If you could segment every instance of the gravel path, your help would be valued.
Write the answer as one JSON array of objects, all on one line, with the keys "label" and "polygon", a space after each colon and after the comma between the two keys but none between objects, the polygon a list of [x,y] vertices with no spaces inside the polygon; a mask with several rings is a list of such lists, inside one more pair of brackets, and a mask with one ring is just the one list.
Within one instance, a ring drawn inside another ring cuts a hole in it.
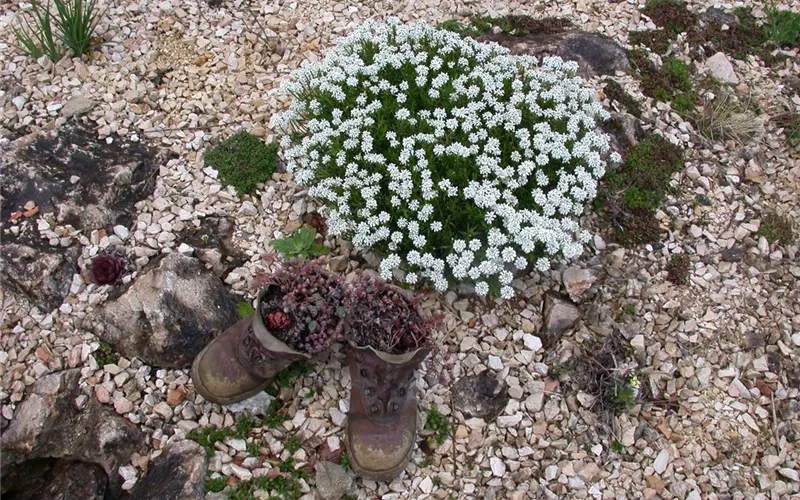
[{"label": "gravel path", "polygon": [[[443,351],[419,374],[420,408],[436,408],[453,422],[452,436],[433,450],[417,449],[405,475],[388,484],[356,480],[358,498],[789,498],[800,494],[800,454],[795,443],[800,429],[800,267],[797,244],[771,244],[757,233],[768,212],[800,220],[800,157],[769,117],[788,111],[800,113],[800,95],[787,90],[786,78],[800,73],[798,50],[793,50],[782,67],[771,69],[758,60],[734,61],[741,96],[749,92],[762,110],[763,134],[747,144],[702,141],[690,125],[663,105],[644,98],[632,77],[617,78],[645,107],[643,122],[686,148],[686,169],[672,178],[675,189],[657,215],[669,233],[663,245],[624,249],[598,238],[570,268],[585,270],[597,281],[576,300],[584,318],[556,342],[542,347],[542,302],[547,291],[568,292],[573,284],[564,267],[517,280],[518,298],[503,304],[450,293],[426,299],[425,308],[445,316],[439,337]],[[31,61],[8,46],[15,5],[0,13],[0,141],[64,124],[64,105],[75,95],[93,101],[85,118],[107,142],[120,137],[160,144],[174,154],[159,172],[153,197],[137,205],[137,221],[116,238],[132,250],[139,270],[157,253],[178,249],[175,234],[210,215],[225,214],[236,217],[235,243],[250,260],[224,278],[236,293],[251,299],[250,279],[271,239],[291,231],[314,205],[287,174],[278,174],[254,195],[240,199],[203,166],[202,154],[209,145],[241,128],[272,142],[269,118],[288,104],[275,87],[305,60],[317,61],[333,41],[364,19],[388,17],[436,22],[470,12],[570,17],[584,30],[603,33],[627,48],[627,31],[655,27],[638,9],[645,1],[471,2],[427,0],[336,3],[323,0],[262,3],[225,1],[217,8],[196,0],[123,0],[108,7],[99,30],[105,41],[92,60]],[[92,354],[100,344],[82,323],[111,289],[76,281],[65,303],[57,311],[42,311],[4,289],[0,365],[2,417],[10,421],[28,386],[46,373],[79,366],[86,395],[111,406],[147,433],[148,453],[133,456],[125,473],[131,487],[162,447],[200,425],[232,426],[236,412],[204,401],[195,393],[186,370],[154,369],[133,358],[100,368]],[[292,455],[301,465],[317,443],[340,448],[350,386],[344,357],[338,348],[310,363],[314,373],[299,377],[280,393],[291,419],[278,428],[256,430],[272,454],[285,460],[284,439],[296,434],[304,445]],[[621,338],[642,384],[635,406],[619,416],[599,411],[581,381],[580,354],[613,334]],[[487,370],[506,382],[510,400],[496,421],[468,418],[450,404],[453,381]],[[272,466],[236,443],[219,444],[208,473],[245,479],[270,472]],[[82,244],[81,265],[117,240],[97,233],[69,236]],[[673,254],[686,254],[690,262],[688,285],[677,286],[667,281],[666,265]],[[341,272],[360,264],[344,241],[328,241]],[[729,3],[689,1],[690,9],[729,8]],[[315,490],[313,477],[302,483],[305,493]],[[757,1],[734,2],[761,10]],[[594,215],[585,221],[599,233]]]}]

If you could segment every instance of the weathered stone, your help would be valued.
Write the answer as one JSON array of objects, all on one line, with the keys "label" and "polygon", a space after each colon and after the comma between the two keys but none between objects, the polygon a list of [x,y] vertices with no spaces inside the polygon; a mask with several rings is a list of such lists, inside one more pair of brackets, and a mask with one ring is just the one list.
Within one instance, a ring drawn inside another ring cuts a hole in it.
[{"label": "weathered stone", "polygon": [[539,57],[550,55],[555,55],[567,60],[577,61],[579,67],[578,74],[585,78],[606,75],[614,75],[617,71],[628,72],[629,64],[625,50],[610,38],[599,34],[580,31],[568,31],[563,33],[549,34],[537,34],[517,36],[506,34],[487,35],[478,38],[479,41],[492,41],[508,48],[514,55],[531,55]]},{"label": "weathered stone", "polygon": [[572,300],[578,303],[587,296],[591,288],[598,279],[597,273],[590,269],[585,269],[574,267],[569,267],[562,272],[562,280],[567,293]]},{"label": "weathered stone", "polygon": [[[626,151],[637,144],[644,136],[644,131],[639,120],[632,115],[626,113],[610,112],[610,118],[601,124],[603,131],[608,134],[611,141],[611,151],[621,152]],[[612,164],[610,168],[615,168]]]},{"label": "weathered stone", "polygon": [[461,378],[453,385],[452,392],[453,404],[456,409],[462,412],[466,418],[474,417],[483,418],[488,422],[494,420],[504,409],[509,400],[505,384],[483,371],[482,373]]},{"label": "weathered stone", "polygon": [[61,116],[68,119],[69,118],[87,113],[95,106],[95,102],[91,99],[84,96],[73,96],[67,101],[61,109]]},{"label": "weathered stone", "polygon": [[242,265],[248,259],[243,251],[234,244],[233,239],[235,228],[235,220],[231,217],[212,216],[201,219],[199,226],[190,226],[177,234],[177,240],[195,249],[194,253],[201,261],[210,266],[214,274],[224,279],[230,271]]},{"label": "weathered stone", "polygon": [[215,332],[222,332],[237,321],[236,304],[233,298],[219,279],[205,269],[198,260],[175,253],[171,253],[162,258],[152,261],[132,284],[121,290],[117,296],[98,308],[93,316],[84,321],[84,327],[95,331],[103,340],[112,344],[119,353],[127,357],[138,357],[150,365],[171,368],[185,368],[191,365],[194,358],[211,339]]},{"label": "weathered stone", "polygon": [[168,446],[161,455],[152,462],[147,473],[134,487],[130,492],[132,500],[147,500],[157,498],[183,500],[201,500],[205,498],[205,482],[208,457],[202,447],[195,442],[186,440],[177,442]]},{"label": "weathered stone", "polygon": [[43,499],[66,500],[103,500],[108,484],[108,478],[103,468],[98,465],[84,462],[49,458],[40,458],[26,461],[11,467],[3,478],[2,493],[4,498],[20,500],[39,500]]},{"label": "weathered stone", "polygon": [[705,61],[705,65],[712,75],[719,80],[723,82],[735,85],[739,83],[739,79],[735,72],[732,64],[725,54],[721,52],[717,52]]},{"label": "weathered stone", "polygon": [[77,271],[77,260],[80,254],[80,248],[76,245],[66,249],[43,246],[40,242],[31,245],[12,243],[2,245],[3,265],[0,269],[0,280],[4,289],[11,289],[18,293],[27,296],[35,305],[48,312],[59,307],[69,293],[72,282],[73,276]]},{"label": "weathered stone", "polygon": [[744,258],[745,252],[742,248],[733,247],[732,248],[728,248],[722,251],[721,257],[723,261],[730,262],[739,262]]},{"label": "weathered stone", "polygon": [[353,478],[339,465],[331,462],[319,461],[315,465],[317,493],[322,500],[338,500],[348,493],[352,486]]},{"label": "weathered stone", "polygon": [[560,335],[572,327],[581,317],[581,312],[575,305],[567,300],[557,297],[551,294],[546,294],[543,307],[543,334],[542,339],[546,347],[547,346],[553,345]]},{"label": "weathered stone", "polygon": [[60,458],[98,464],[109,477],[109,490],[113,497],[118,497],[121,492],[121,479],[117,472],[120,465],[128,460],[132,452],[142,445],[143,436],[138,427],[92,399],[79,411],[73,402],[80,394],[78,383],[81,369],[73,369],[46,375],[31,387],[30,393],[17,410],[14,419],[0,440],[3,452],[1,466],[4,471],[27,460],[45,457]]}]

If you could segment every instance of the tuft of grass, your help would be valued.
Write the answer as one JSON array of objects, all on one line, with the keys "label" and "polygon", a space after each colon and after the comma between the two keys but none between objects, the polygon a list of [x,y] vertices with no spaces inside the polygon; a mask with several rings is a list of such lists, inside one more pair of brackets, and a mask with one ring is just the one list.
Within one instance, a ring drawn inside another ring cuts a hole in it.
[{"label": "tuft of grass", "polygon": [[326,254],[329,249],[323,245],[315,243],[317,236],[317,230],[311,227],[300,227],[289,237],[277,240],[273,240],[269,243],[277,251],[286,257],[300,257],[308,259]]},{"label": "tuft of grass", "polygon": [[108,364],[116,364],[119,359],[119,355],[114,350],[112,345],[106,342],[101,341],[97,350],[93,354],[93,355],[99,366],[101,368]]},{"label": "tuft of grass", "polygon": [[633,66],[639,74],[641,81],[641,87],[644,94],[661,101],[670,103],[673,110],[679,114],[684,115],[693,110],[698,99],[698,95],[693,89],[689,74],[690,70],[688,65],[682,60],[675,58],[666,58],[661,68],[657,68],[649,59],[646,51],[640,50],[630,50],[629,57]]},{"label": "tuft of grass", "polygon": [[347,452],[343,451],[341,455],[340,462],[341,467],[346,471],[352,473],[353,471],[352,466],[350,463],[349,456]]},{"label": "tuft of grass", "polygon": [[48,5],[43,5],[36,0],[31,0],[31,6],[32,20],[25,13],[19,14],[19,26],[13,26],[12,30],[19,49],[33,59],[37,59],[44,55],[54,62],[60,60],[61,54],[53,35],[52,16]]},{"label": "tuft of grass", "polygon": [[74,56],[79,57],[86,53],[91,49],[100,17],[100,13],[96,11],[96,0],[53,0],[57,13],[57,26],[61,40],[72,52]]},{"label": "tuft of grass", "polygon": [[603,213],[611,230],[611,237],[619,243],[628,247],[657,241],[660,236],[659,224],[654,217],[653,211],[660,206],[669,189],[670,176],[683,169],[683,151],[657,134],[651,134],[628,152],[622,165],[615,171],[609,172],[604,180],[594,204],[595,208]]},{"label": "tuft of grass", "polygon": [[689,283],[690,261],[689,257],[685,254],[673,254],[670,258],[666,266],[667,274],[667,280],[676,285],[686,285]]},{"label": "tuft of grass", "polygon": [[313,369],[306,361],[300,361],[294,363],[287,368],[283,370],[277,375],[273,384],[265,389],[265,392],[273,396],[276,396],[280,388],[287,388],[292,386],[294,379],[314,373]]},{"label": "tuft of grass", "polygon": [[216,493],[222,491],[226,487],[227,483],[227,477],[218,477],[220,478],[210,479],[206,480],[205,484],[207,493],[208,492]]},{"label": "tuft of grass", "polygon": [[795,237],[791,221],[788,217],[774,213],[769,213],[764,217],[758,230],[755,236],[764,236],[771,245],[777,243],[787,245],[793,242]]},{"label": "tuft of grass", "polygon": [[190,431],[187,435],[187,438],[196,442],[205,450],[208,456],[212,456],[214,453],[214,444],[227,438],[230,434],[230,430],[226,428],[217,428],[212,426],[201,428],[199,427]]},{"label": "tuft of grass", "polygon": [[434,434],[427,439],[430,445],[440,446],[445,442],[450,435],[451,429],[450,420],[439,412],[434,406],[427,411],[427,418],[425,428],[434,432]]},{"label": "tuft of grass", "polygon": [[765,7],[766,18],[766,22],[764,26],[764,33],[766,38],[775,45],[779,47],[795,47],[800,46],[800,13],[789,10],[779,10],[774,4],[770,4]]},{"label": "tuft of grass", "polygon": [[[280,410],[281,404],[278,400],[273,400],[262,417],[258,418],[248,413],[244,413],[240,416],[232,427],[219,428],[212,425],[194,429],[187,434],[186,438],[196,442],[201,445],[209,456],[213,456],[215,448],[214,444],[232,437],[239,439],[245,439],[249,437],[253,429],[259,427],[276,428],[290,417]],[[248,451],[254,455],[258,456],[258,448],[254,454],[248,444]]]},{"label": "tuft of grass", "polygon": [[284,443],[284,448],[288,451],[291,456],[300,449],[301,445],[299,439],[294,435],[287,437]]},{"label": "tuft of grass", "polygon": [[616,453],[620,453],[625,449],[620,441],[615,439],[611,444],[611,450]]},{"label": "tuft of grass", "polygon": [[217,170],[224,185],[233,186],[240,196],[252,192],[258,183],[266,182],[276,170],[278,163],[278,145],[274,143],[266,144],[258,138],[247,132],[242,131],[236,133],[218,145],[207,151],[204,156],[205,164]]},{"label": "tuft of grass", "polygon": [[639,104],[619,83],[614,80],[608,78],[603,81],[605,85],[604,90],[605,95],[610,99],[619,103],[628,113],[637,118],[641,118],[641,109]]},{"label": "tuft of grass", "polygon": [[693,115],[693,119],[700,133],[709,140],[733,140],[740,144],[744,144],[753,140],[760,136],[763,126],[762,122],[751,110],[748,104],[737,101],[730,92],[719,87],[713,100],[704,99],[702,109]]}]

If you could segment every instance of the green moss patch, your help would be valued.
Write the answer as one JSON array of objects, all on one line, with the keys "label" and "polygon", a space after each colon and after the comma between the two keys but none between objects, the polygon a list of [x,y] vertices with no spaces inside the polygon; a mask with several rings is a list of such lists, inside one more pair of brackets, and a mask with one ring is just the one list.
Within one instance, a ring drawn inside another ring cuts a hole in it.
[{"label": "green moss patch", "polygon": [[774,213],[769,213],[764,217],[758,230],[755,236],[764,236],[770,244],[780,243],[786,245],[791,244],[795,237],[792,226],[792,221],[785,216]]},{"label": "green moss patch", "polygon": [[234,187],[240,196],[252,192],[258,183],[266,182],[276,170],[278,163],[278,145],[274,143],[266,144],[258,138],[246,132],[238,132],[216,146],[207,151],[204,157],[205,164],[217,170],[223,184]]},{"label": "green moss patch", "polygon": [[525,15],[511,15],[496,17],[474,15],[469,17],[466,21],[450,20],[440,23],[437,27],[458,33],[464,36],[476,37],[494,33],[496,27],[502,33],[518,36],[530,35],[532,34],[543,35],[560,33],[573,26],[569,20],[560,18],[546,18],[538,19]]},{"label": "green moss patch", "polygon": [[800,46],[800,12],[796,12],[788,10],[779,10],[773,5],[768,5],[765,10],[767,17],[764,29],[765,37],[776,46],[781,47],[795,47]]},{"label": "green moss patch", "polygon": [[662,203],[668,191],[671,175],[683,169],[683,152],[681,148],[670,143],[658,134],[652,134],[636,145],[627,153],[624,163],[615,171],[609,172],[603,182],[594,205],[602,215],[613,239],[622,245],[628,247],[658,241],[660,234],[659,224],[654,217],[654,212]]},{"label": "green moss patch", "polygon": [[605,95],[610,99],[617,102],[630,114],[638,118],[641,118],[641,109],[639,103],[617,82],[611,79],[606,79],[603,83],[605,84],[604,91]]},{"label": "green moss patch", "polygon": [[677,58],[666,58],[660,68],[650,61],[646,51],[640,50],[631,50],[628,55],[632,65],[641,79],[641,87],[644,94],[660,101],[670,103],[674,111],[682,115],[686,115],[693,110],[699,98],[697,94],[693,89],[689,75],[690,71],[689,65]]}]

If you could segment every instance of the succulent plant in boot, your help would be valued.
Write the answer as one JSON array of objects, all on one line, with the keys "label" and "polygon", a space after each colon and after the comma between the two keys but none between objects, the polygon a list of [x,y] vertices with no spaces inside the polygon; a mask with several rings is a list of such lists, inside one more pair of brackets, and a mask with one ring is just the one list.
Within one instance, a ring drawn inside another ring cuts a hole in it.
[{"label": "succulent plant in boot", "polygon": [[271,329],[273,335],[294,349],[311,354],[322,351],[341,338],[341,323],[345,315],[344,298],[344,284],[341,278],[320,268],[316,263],[291,259],[280,263],[278,269],[270,275],[265,276],[261,284],[267,287],[262,299],[258,306],[258,311],[267,327]]},{"label": "succulent plant in boot", "polygon": [[415,369],[427,356],[431,350],[431,331],[437,319],[424,317],[419,307],[419,298],[401,289],[363,274],[348,288],[346,299],[348,314],[345,320],[349,369],[351,378],[350,408],[347,422],[346,439],[351,466],[360,476],[381,481],[388,481],[400,474],[410,460],[416,438],[417,405],[415,381]]}]

